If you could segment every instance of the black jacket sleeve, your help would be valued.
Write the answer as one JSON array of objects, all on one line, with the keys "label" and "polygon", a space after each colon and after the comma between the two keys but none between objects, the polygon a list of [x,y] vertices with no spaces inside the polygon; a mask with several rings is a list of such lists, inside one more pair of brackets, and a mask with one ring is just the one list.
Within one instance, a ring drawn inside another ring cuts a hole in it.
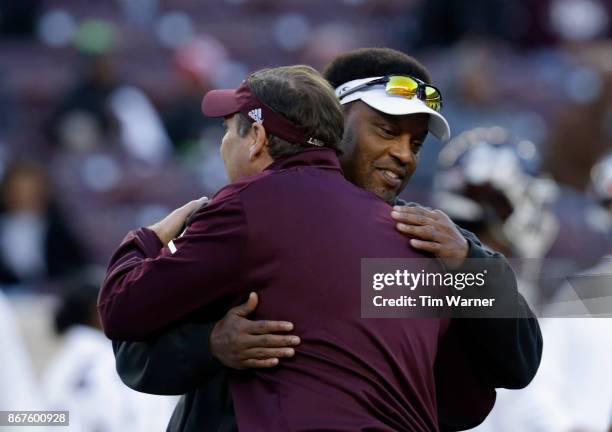
[{"label": "black jacket sleeve", "polygon": [[483,266],[488,270],[488,274],[496,274],[495,283],[485,284],[480,290],[481,297],[499,297],[500,292],[516,298],[516,318],[477,318],[453,320],[452,325],[458,325],[463,342],[468,349],[468,355],[479,375],[485,382],[497,388],[519,389],[527,386],[537,372],[542,355],[543,341],[538,322],[527,303],[518,291],[516,275],[503,255],[486,249],[472,232],[460,229],[462,233],[469,243],[470,249],[467,259],[478,259],[479,267]]},{"label": "black jacket sleeve", "polygon": [[508,388],[513,389],[525,387],[535,375],[540,362],[542,351],[542,336],[536,319],[517,289],[516,277],[504,255],[487,250],[471,232],[459,229],[470,244],[468,259],[477,259],[477,268],[462,268],[457,271],[481,271],[484,266],[489,274],[496,275],[494,283],[486,284],[478,296],[499,298],[499,292],[506,292],[518,308],[516,316],[529,318],[457,318],[451,320],[448,331],[440,340],[435,367],[435,373],[440,431],[445,432],[470,429],[482,423],[493,407],[497,388]]},{"label": "black jacket sleeve", "polygon": [[211,354],[209,348],[209,338],[215,323],[183,324],[165,331],[147,341],[139,342],[113,341],[117,372],[122,380],[128,387],[141,392],[163,395],[180,395],[194,390],[221,371],[223,367]]},{"label": "black jacket sleeve", "polygon": [[[496,274],[495,283],[487,283],[480,290],[480,297],[499,297],[501,293],[509,297],[515,297],[516,318],[483,318],[455,319],[451,321],[454,333],[462,340],[465,352],[479,377],[488,385],[498,388],[518,389],[527,386],[537,372],[542,355],[543,341],[538,322],[522,295],[518,292],[516,275],[505,257],[500,253],[492,251],[483,246],[474,233],[458,227],[461,233],[469,243],[468,259],[477,259],[479,266],[487,269],[489,274]],[[398,200],[397,204],[401,205],[416,206],[417,204]]]},{"label": "black jacket sleeve", "polygon": [[[498,275],[494,284],[485,285],[480,293],[484,297],[499,297],[498,293],[503,292],[516,299],[517,317],[530,317],[526,318],[472,318],[452,319],[447,333],[440,339],[434,372],[435,376],[440,430],[444,432],[464,430],[475,427],[483,421],[492,409],[496,395],[495,388],[508,388],[513,389],[525,387],[535,375],[540,363],[543,342],[538,323],[527,304],[518,292],[516,276],[505,257],[484,247],[473,233],[457,227],[469,243],[468,259],[478,259],[479,263],[488,269],[488,273]],[[397,205],[415,206],[419,204],[398,200]]]}]

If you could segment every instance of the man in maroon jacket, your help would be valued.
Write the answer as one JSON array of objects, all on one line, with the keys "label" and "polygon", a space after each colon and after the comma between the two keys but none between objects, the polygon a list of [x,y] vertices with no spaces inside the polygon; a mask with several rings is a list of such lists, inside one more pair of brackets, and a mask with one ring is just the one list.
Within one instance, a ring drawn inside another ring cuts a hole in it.
[{"label": "man in maroon jacket", "polygon": [[[113,257],[100,295],[99,308],[106,334],[112,339],[139,340],[190,315],[219,320],[219,312],[241,302],[251,290],[267,300],[258,307],[259,318],[291,319],[301,339],[300,354],[275,371],[260,370],[232,376],[231,387],[238,427],[246,431],[325,430],[398,430],[427,431],[438,430],[433,372],[438,338],[445,330],[447,321],[434,319],[391,320],[361,319],[360,268],[362,257],[424,257],[407,246],[409,240],[395,229],[389,204],[370,192],[360,189],[344,179],[334,150],[342,137],[343,117],[333,91],[314,70],[306,67],[287,67],[255,72],[237,90],[210,92],[204,100],[204,112],[211,116],[224,117],[227,130],[220,149],[232,184],[218,192],[208,205],[198,210],[189,228],[180,238],[170,241],[194,203],[179,210],[157,225],[130,232]],[[428,126],[427,122],[414,122],[412,136],[425,136]],[[396,168],[389,165],[382,174],[390,184]]]}]

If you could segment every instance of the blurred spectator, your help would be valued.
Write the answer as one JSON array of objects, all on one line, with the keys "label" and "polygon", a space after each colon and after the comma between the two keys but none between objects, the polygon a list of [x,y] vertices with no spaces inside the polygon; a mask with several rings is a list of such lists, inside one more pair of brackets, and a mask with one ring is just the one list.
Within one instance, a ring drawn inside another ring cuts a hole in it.
[{"label": "blurred spectator", "polygon": [[611,43],[582,46],[577,54],[574,67],[565,72],[563,81],[558,84],[567,97],[562,106],[562,111],[554,120],[550,137],[544,149],[545,169],[552,174],[557,181],[584,192],[590,181],[590,171],[597,159],[612,148],[612,53],[610,55]]},{"label": "blurred spectator", "polygon": [[498,127],[470,129],[453,139],[442,150],[439,157],[440,170],[436,176],[434,186],[434,206],[445,212],[459,225],[474,232],[485,245],[510,257],[522,259],[522,267],[518,269],[519,289],[531,306],[537,308],[542,300],[540,292],[534,282],[538,279],[542,260],[548,252],[559,232],[559,222],[550,207],[557,195],[557,187],[551,180],[541,177],[539,171],[539,155],[533,142],[515,138],[505,129]]},{"label": "blurred spectator", "polygon": [[177,99],[167,108],[163,114],[163,120],[176,152],[180,154],[187,154],[194,150],[202,136],[204,129],[216,125],[202,115],[201,108],[201,102],[204,91],[198,80],[188,77],[181,80],[180,86],[176,95]]},{"label": "blurred spectator", "polygon": [[[134,86],[120,84],[112,59],[108,54],[83,55],[84,73],[80,82],[64,96],[51,120],[51,134],[66,149],[75,151],[92,151],[98,149],[104,144],[108,146],[118,141],[124,148],[126,153],[137,159],[155,165],[164,162],[170,153],[170,142],[157,111],[146,94],[140,89]],[[95,49],[111,49],[96,47]]]},{"label": "blurred spectator", "polygon": [[54,201],[53,191],[43,167],[31,161],[15,162],[8,168],[0,187],[1,208],[0,213],[0,284],[32,283],[65,276],[80,269],[86,261],[86,255],[82,244],[72,233]]},{"label": "blurred spectator", "polygon": [[189,153],[194,150],[201,138],[205,129],[219,124],[203,116],[201,109],[202,96],[210,86],[209,82],[214,79],[215,72],[221,67],[222,62],[226,60],[227,54],[225,48],[215,39],[211,37],[201,37],[182,45],[176,52],[174,56],[174,65],[179,80],[173,101],[167,106],[162,115],[165,125],[176,151],[181,154]]},{"label": "blurred spectator", "polygon": [[474,231],[483,242],[507,255],[522,258],[541,258],[545,256],[558,232],[558,224],[549,207],[556,197],[557,190],[554,182],[539,176],[539,155],[533,142],[513,138],[507,130],[497,127],[473,129],[463,133],[449,142],[439,154],[440,170],[436,177],[434,188],[434,203],[462,226]]},{"label": "blurred spectator", "polygon": [[36,391],[33,370],[20,334],[11,305],[0,290],[0,351],[2,355],[2,365],[0,369],[0,410],[43,409],[39,402],[39,395]]},{"label": "blurred spectator", "polygon": [[168,423],[177,398],[148,395],[131,390],[121,382],[115,370],[115,363],[111,343],[101,331],[96,306],[98,287],[85,283],[66,290],[62,295],[55,316],[55,327],[62,340],[60,349],[50,363],[43,377],[42,390],[50,409],[70,410],[70,430],[81,432],[143,432],[160,431]]},{"label": "blurred spectator", "polygon": [[146,94],[140,88],[125,85],[118,88],[109,96],[109,107],[119,125],[119,139],[127,154],[138,160],[153,166],[161,166],[171,154],[171,143],[160,118],[155,108]]},{"label": "blurred spectator", "polygon": [[54,140],[66,148],[74,150],[85,150],[95,148],[109,137],[115,129],[114,119],[108,108],[108,100],[112,92],[118,85],[118,80],[113,63],[109,57],[96,55],[92,56],[81,56],[81,70],[78,81],[75,86],[62,96],[56,110],[51,119],[51,130]]},{"label": "blurred spectator", "polygon": [[607,140],[603,135],[605,108],[599,103],[586,106],[572,105],[560,116],[552,133],[551,140],[546,150],[546,166],[559,182],[569,185],[579,190],[584,190],[587,184],[589,172],[595,161],[602,153],[608,145]]}]

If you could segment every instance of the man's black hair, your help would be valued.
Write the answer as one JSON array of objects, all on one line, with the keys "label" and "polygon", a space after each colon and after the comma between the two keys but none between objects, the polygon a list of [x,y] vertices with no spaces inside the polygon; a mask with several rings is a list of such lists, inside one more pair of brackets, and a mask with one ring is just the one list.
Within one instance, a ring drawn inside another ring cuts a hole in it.
[{"label": "man's black hair", "polygon": [[323,75],[334,89],[345,83],[353,80],[365,78],[397,74],[398,75],[409,75],[420,79],[425,82],[430,83],[431,79],[428,71],[421,63],[412,57],[394,49],[386,48],[362,48],[341,55],[333,60],[324,70]]}]

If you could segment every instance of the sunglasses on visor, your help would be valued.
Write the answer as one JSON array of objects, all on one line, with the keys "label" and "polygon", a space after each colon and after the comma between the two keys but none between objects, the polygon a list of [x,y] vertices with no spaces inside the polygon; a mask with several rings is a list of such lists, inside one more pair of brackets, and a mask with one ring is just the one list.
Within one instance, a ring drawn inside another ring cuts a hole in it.
[{"label": "sunglasses on visor", "polygon": [[430,108],[438,112],[442,109],[442,97],[440,92],[437,88],[411,76],[398,76],[393,75],[379,78],[359,85],[339,95],[339,100],[347,96],[368,87],[382,84],[386,84],[385,90],[388,95],[400,96],[410,99],[416,97],[421,100]]}]

